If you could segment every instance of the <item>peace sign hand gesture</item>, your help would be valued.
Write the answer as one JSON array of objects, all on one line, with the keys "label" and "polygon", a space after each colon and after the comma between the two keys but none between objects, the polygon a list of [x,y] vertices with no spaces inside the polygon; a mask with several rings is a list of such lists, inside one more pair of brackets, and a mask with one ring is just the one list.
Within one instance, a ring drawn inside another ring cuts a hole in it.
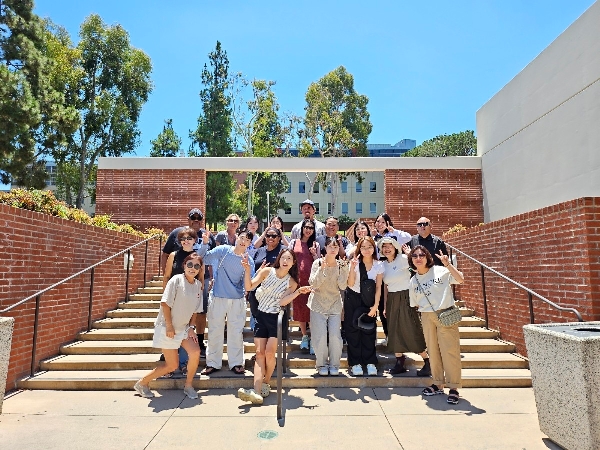
[{"label": "peace sign hand gesture", "polygon": [[449,263],[450,265],[449,256],[442,253],[440,249],[439,252],[437,255],[441,261],[444,266],[444,267],[448,267]]}]

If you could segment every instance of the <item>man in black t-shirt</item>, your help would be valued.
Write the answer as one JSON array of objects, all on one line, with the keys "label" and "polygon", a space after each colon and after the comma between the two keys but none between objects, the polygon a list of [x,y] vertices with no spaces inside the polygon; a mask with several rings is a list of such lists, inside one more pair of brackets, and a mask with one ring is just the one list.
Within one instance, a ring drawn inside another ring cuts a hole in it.
[{"label": "man in black t-shirt", "polygon": [[[206,315],[208,298],[208,294],[212,280],[212,269],[206,264],[204,283],[203,308],[203,312],[196,315],[196,331],[201,351],[201,357],[204,358],[206,353],[204,341],[204,334],[206,326]],[[188,226],[194,229],[197,233],[198,239],[193,248],[198,251],[202,242],[202,236],[206,231],[201,225],[204,217],[201,210],[197,208],[193,208],[188,214]],[[171,231],[163,248],[161,256],[161,265],[164,273],[166,261],[170,253],[180,249],[181,247],[177,239],[177,234],[185,227],[179,227]],[[216,244],[214,237],[209,233],[209,249],[215,248]]]},{"label": "man in black t-shirt", "polygon": [[422,245],[429,251],[433,258],[434,264],[442,266],[443,265],[438,256],[440,250],[445,255],[449,255],[445,244],[443,240],[435,235],[431,234],[432,224],[430,220],[425,217],[421,217],[417,222],[417,234],[412,237],[408,244],[412,249],[418,245]]}]

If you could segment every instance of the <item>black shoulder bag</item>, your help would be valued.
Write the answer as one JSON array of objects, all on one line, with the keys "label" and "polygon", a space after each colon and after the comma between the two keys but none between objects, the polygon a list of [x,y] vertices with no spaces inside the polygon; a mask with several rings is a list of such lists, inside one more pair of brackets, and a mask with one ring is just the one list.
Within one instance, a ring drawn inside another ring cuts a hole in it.
[{"label": "black shoulder bag", "polygon": [[362,301],[364,305],[370,308],[374,306],[375,302],[376,281],[368,278],[367,271],[364,263],[361,261],[359,262],[360,282],[360,290]]}]

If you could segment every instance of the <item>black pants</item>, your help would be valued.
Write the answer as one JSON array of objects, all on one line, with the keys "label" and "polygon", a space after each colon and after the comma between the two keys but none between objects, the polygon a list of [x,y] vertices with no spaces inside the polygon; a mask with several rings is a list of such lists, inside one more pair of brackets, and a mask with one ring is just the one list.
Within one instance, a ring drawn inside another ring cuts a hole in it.
[{"label": "black pants", "polygon": [[379,314],[383,329],[384,332],[386,337],[388,336],[388,325],[387,318],[383,316],[385,315],[383,314],[384,308],[384,290],[382,285],[381,294],[381,295],[378,307]]},{"label": "black pants", "polygon": [[347,345],[348,363],[350,367],[357,365],[377,364],[376,347],[376,326],[373,330],[367,331],[357,328],[357,318],[364,312],[368,312],[370,308],[363,305],[360,294],[355,293],[352,289],[347,288],[344,309],[344,326]]}]

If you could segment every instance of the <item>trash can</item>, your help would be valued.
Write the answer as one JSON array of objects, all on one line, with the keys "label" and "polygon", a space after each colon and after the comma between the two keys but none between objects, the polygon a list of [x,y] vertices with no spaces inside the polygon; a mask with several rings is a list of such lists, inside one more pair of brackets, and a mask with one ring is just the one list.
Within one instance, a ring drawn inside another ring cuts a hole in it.
[{"label": "trash can", "polygon": [[0,414],[1,414],[6,385],[9,362],[11,350],[12,336],[14,324],[14,318],[6,317],[0,317]]},{"label": "trash can", "polygon": [[523,327],[525,340],[529,361],[540,429],[554,442],[569,450],[587,449],[600,449],[600,322],[578,322],[562,324],[532,324]]}]

